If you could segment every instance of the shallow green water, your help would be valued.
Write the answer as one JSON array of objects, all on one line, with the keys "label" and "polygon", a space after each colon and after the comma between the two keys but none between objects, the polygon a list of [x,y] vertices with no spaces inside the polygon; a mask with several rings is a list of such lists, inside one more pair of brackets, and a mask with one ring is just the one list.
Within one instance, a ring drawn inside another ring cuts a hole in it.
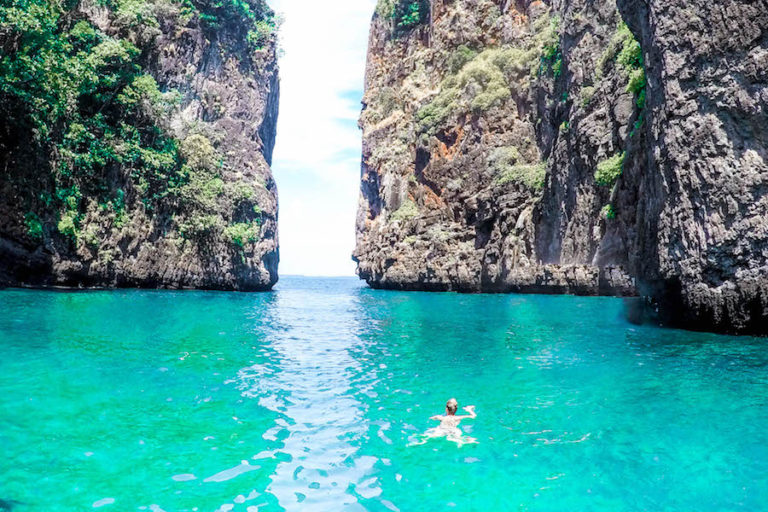
[{"label": "shallow green water", "polygon": [[[719,336],[630,325],[622,320],[620,299],[557,296],[471,295],[384,292],[365,289],[354,280],[288,278],[271,294],[124,291],[76,293],[0,290],[0,499],[15,503],[15,510],[201,510],[444,510],[759,510],[768,502],[768,340]],[[477,407],[478,419],[464,421],[461,428],[480,443],[461,446],[437,438],[417,447],[407,445],[434,423],[429,420],[450,396]]]}]

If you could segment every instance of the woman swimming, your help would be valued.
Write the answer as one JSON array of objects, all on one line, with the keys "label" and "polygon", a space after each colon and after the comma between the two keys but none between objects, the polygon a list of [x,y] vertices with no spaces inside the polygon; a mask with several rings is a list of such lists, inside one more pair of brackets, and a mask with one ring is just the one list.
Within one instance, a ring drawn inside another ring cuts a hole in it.
[{"label": "woman swimming", "polygon": [[446,402],[446,415],[434,415],[429,419],[440,421],[440,425],[436,427],[428,429],[425,433],[420,435],[419,440],[409,444],[412,445],[418,445],[426,443],[431,438],[444,437],[448,440],[456,443],[460,445],[464,444],[477,443],[476,439],[468,436],[464,436],[462,432],[458,427],[462,419],[473,419],[477,417],[474,411],[474,406],[467,406],[462,409],[470,414],[457,416],[458,403],[453,397]]}]

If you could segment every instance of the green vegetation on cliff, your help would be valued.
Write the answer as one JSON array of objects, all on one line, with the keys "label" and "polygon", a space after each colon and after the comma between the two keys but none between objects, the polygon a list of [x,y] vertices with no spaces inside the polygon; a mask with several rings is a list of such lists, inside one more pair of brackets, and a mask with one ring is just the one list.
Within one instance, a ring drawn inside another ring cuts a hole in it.
[{"label": "green vegetation on cliff", "polygon": [[616,212],[612,204],[609,203],[604,206],[601,210],[601,216],[607,220],[611,220],[615,219],[616,215]]},{"label": "green vegetation on cliff", "polygon": [[[189,204],[208,201],[202,210],[208,213],[217,189],[214,169],[220,162],[200,160],[213,157],[211,143],[204,138],[177,140],[167,123],[182,99],[178,91],[162,89],[148,69],[155,41],[161,34],[160,24],[171,22],[182,25],[199,22],[212,39],[224,27],[232,28],[244,47],[256,52],[270,41],[276,24],[274,14],[262,0],[101,0],[90,7],[73,0],[10,0],[0,5],[0,148],[4,152],[2,181],[12,187],[22,207],[29,240],[39,243],[56,232],[77,243],[84,232],[83,223],[90,203],[115,213],[114,229],[125,222],[126,203],[141,204],[146,211],[172,207],[190,210]],[[179,228],[181,233],[200,232],[217,223],[191,214]]]},{"label": "green vegetation on cliff", "polygon": [[422,132],[433,136],[449,118],[469,113],[478,115],[504,103],[514,95],[519,97],[526,95],[535,76],[551,72],[556,78],[562,73],[562,52],[560,46],[559,20],[557,16],[543,15],[531,25],[529,37],[521,40],[517,46],[502,46],[477,51],[464,45],[459,46],[448,58],[448,74],[441,83],[439,93],[416,113]]},{"label": "green vegetation on cliff", "polygon": [[[0,65],[0,108],[6,127],[30,142],[38,154],[48,155],[52,189],[41,191],[44,205],[60,209],[59,232],[73,238],[79,234],[82,194],[97,196],[102,204],[116,197],[117,189],[109,182],[109,175],[118,167],[129,169],[135,185],[149,207],[180,182],[180,163],[176,142],[168,136],[156,120],[163,117],[179,101],[176,92],[160,92],[154,78],[144,73],[141,64],[142,50],[128,40],[108,36],[84,19],[76,20],[76,11],[66,4],[45,0],[15,0],[12,4],[0,8],[0,31],[4,50]],[[18,141],[6,136],[2,142],[9,149]]]},{"label": "green vegetation on cliff", "polygon": [[[215,32],[225,26],[242,26],[247,30],[246,39],[251,49],[258,50],[265,47],[277,28],[277,22],[274,12],[269,8],[264,0],[184,0],[184,10],[190,15],[197,15],[205,28],[210,32]],[[142,2],[148,0],[126,0],[130,2]]]},{"label": "green vegetation on cliff", "polygon": [[627,80],[626,91],[635,95],[638,108],[645,108],[646,82],[643,54],[641,46],[625,23],[621,21],[618,26],[615,34],[606,48],[598,59],[595,79],[600,80],[607,71],[610,64],[614,63]]},{"label": "green vegetation on cliff", "polygon": [[546,173],[546,162],[528,163],[524,162],[519,151],[515,146],[498,148],[491,153],[490,160],[490,166],[496,176],[495,180],[497,184],[502,185],[509,183],[519,183],[535,190],[540,190],[544,188]]},{"label": "green vegetation on cliff", "polygon": [[616,182],[623,172],[623,166],[626,154],[622,152],[600,162],[597,166],[594,177],[598,185],[607,186],[611,186]]},{"label": "green vegetation on cliff", "polygon": [[561,75],[562,71],[563,58],[560,40],[560,20],[558,16],[547,17],[545,16],[538,19],[534,26],[535,33],[538,35],[538,39],[541,50],[541,64],[539,70],[540,74],[550,69],[556,79]]},{"label": "green vegetation on cliff", "polygon": [[231,243],[241,248],[242,248],[247,244],[256,242],[259,238],[260,230],[260,221],[252,221],[250,222],[243,222],[233,224],[224,229],[224,233]]},{"label": "green vegetation on cliff", "polygon": [[[525,90],[528,86],[527,80],[534,68],[538,52],[534,50],[523,50],[515,47],[487,49],[474,56],[463,65],[457,73],[450,75],[441,82],[440,92],[416,113],[422,132],[433,134],[449,117],[471,112],[479,114],[501,104],[511,97],[513,87],[517,90]],[[461,62],[459,57],[454,56],[453,63]],[[472,54],[466,53],[467,58]]]},{"label": "green vegetation on cliff", "polygon": [[428,21],[430,12],[430,4],[428,0],[379,0],[376,7],[376,11],[377,15],[385,19],[391,20],[394,26],[393,34],[397,36],[401,35],[418,26]]},{"label": "green vegetation on cliff", "polygon": [[411,199],[409,198],[396,210],[391,214],[390,219],[392,221],[403,221],[411,219],[417,217],[419,213],[418,205]]}]

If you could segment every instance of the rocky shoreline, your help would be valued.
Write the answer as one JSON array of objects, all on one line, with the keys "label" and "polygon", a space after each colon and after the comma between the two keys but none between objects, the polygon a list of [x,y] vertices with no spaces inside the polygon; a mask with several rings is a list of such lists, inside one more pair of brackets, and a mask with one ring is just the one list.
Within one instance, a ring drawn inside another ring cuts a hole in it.
[{"label": "rocky shoreline", "polygon": [[[573,1],[437,0],[411,3],[382,0],[372,21],[362,116],[363,154],[355,259],[359,276],[374,288],[641,296],[661,323],[692,329],[768,335],[768,132],[768,8],[763,2],[729,1],[727,6],[675,0],[660,6],[632,0]],[[423,5],[418,17],[403,17],[399,4]]]},{"label": "rocky shoreline", "polygon": [[[51,64],[54,83],[78,83],[74,92],[52,90],[50,94],[75,95],[43,140],[15,118],[26,115],[23,90],[4,94],[0,99],[7,121],[0,126],[0,162],[7,171],[0,181],[0,281],[11,285],[85,287],[189,288],[255,291],[271,289],[278,279],[277,190],[270,168],[276,133],[279,96],[275,15],[262,0],[251,0],[248,4],[192,2],[188,5],[164,0],[144,0],[132,3],[103,4],[84,0],[69,12],[49,14],[54,28],[34,35],[57,44],[59,40],[75,41],[81,53],[62,53],[61,59],[83,59],[83,72],[72,74]],[[10,30],[0,33],[0,45],[19,48],[7,58],[23,63],[27,33]],[[92,85],[87,66],[94,66],[94,77],[106,77]]]}]

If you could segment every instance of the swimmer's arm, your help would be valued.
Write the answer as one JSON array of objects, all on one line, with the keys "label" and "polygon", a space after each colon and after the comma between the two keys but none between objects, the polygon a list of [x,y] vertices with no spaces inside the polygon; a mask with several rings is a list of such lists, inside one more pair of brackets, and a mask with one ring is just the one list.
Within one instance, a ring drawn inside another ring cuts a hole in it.
[{"label": "swimmer's arm", "polygon": [[474,411],[474,407],[475,406],[472,405],[462,408],[470,414],[466,415],[459,416],[456,418],[463,419],[473,419],[477,417],[476,413]]},{"label": "swimmer's arm", "polygon": [[442,415],[437,415],[430,417],[430,420],[442,421],[443,417]]}]

